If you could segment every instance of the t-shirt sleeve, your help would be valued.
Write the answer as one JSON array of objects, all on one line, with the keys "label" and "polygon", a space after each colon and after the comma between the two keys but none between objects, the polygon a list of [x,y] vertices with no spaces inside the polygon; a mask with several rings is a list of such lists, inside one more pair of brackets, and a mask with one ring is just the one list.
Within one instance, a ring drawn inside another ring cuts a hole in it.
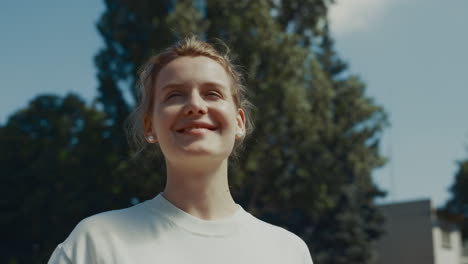
[{"label": "t-shirt sleeve", "polygon": [[310,252],[306,243],[301,239],[301,246],[300,244],[302,254],[301,259],[301,260],[300,264],[313,264],[312,258]]},{"label": "t-shirt sleeve", "polygon": [[96,230],[100,228],[96,223],[95,219],[91,217],[83,220],[77,225],[65,241],[58,245],[47,264],[89,264],[96,263],[96,240],[95,242],[96,234]]},{"label": "t-shirt sleeve", "polygon": [[297,237],[297,241],[300,243],[298,245],[300,257],[299,264],[313,264],[312,257],[310,254],[309,248],[305,242],[301,238]]},{"label": "t-shirt sleeve", "polygon": [[68,256],[66,254],[62,246],[62,244],[59,244],[54,251],[48,262],[48,264],[72,264],[72,262]]}]

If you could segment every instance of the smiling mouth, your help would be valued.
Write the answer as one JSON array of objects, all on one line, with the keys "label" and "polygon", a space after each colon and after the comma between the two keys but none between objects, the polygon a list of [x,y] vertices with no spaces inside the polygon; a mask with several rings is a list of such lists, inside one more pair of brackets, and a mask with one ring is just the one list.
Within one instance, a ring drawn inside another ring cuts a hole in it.
[{"label": "smiling mouth", "polygon": [[203,133],[209,131],[213,131],[217,129],[215,128],[197,127],[190,127],[188,128],[181,129],[179,130],[175,130],[179,133]]}]

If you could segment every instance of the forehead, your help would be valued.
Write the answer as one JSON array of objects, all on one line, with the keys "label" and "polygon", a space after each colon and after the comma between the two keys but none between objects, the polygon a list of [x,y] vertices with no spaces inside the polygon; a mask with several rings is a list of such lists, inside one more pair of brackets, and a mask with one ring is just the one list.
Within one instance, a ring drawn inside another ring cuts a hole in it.
[{"label": "forehead", "polygon": [[196,84],[209,83],[215,83],[228,88],[230,87],[230,79],[224,68],[217,62],[207,57],[201,56],[195,57],[181,57],[174,60],[169,63],[161,69],[156,78],[155,89],[157,90],[169,85],[175,84],[198,83]]}]

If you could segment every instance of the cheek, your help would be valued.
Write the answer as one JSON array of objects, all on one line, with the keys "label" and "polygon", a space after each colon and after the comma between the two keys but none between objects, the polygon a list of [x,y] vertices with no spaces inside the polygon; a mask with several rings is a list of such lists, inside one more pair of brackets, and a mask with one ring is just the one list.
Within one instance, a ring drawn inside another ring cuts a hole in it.
[{"label": "cheek", "polygon": [[158,134],[160,134],[164,131],[168,129],[166,126],[167,126],[168,120],[169,119],[167,113],[163,110],[159,108],[155,108],[155,110],[153,113],[153,131]]},{"label": "cheek", "polygon": [[227,127],[228,128],[235,133],[235,130],[237,126],[237,114],[234,108],[230,105],[226,105],[221,109],[224,123]]}]

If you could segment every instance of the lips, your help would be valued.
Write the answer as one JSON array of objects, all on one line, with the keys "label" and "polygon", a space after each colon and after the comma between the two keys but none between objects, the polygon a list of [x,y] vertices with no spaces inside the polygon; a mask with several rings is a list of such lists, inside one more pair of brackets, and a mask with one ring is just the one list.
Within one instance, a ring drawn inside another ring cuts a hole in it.
[{"label": "lips", "polygon": [[181,126],[176,128],[175,130],[180,133],[188,132],[192,132],[208,130],[212,131],[217,129],[217,127],[208,123],[202,122],[192,122],[184,124]]}]

